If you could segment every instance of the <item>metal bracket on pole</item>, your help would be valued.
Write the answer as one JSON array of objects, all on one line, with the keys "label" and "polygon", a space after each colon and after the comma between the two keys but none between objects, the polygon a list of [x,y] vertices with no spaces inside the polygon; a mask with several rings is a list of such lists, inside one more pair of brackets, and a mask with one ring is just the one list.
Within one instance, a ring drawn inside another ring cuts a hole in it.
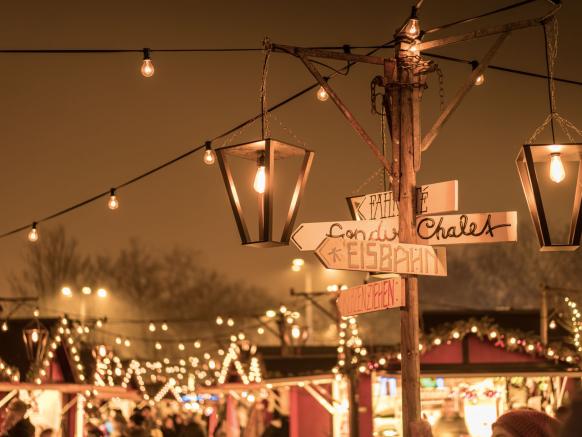
[{"label": "metal bracket on pole", "polygon": [[495,42],[489,50],[469,76],[465,83],[459,89],[452,100],[447,105],[423,139],[422,144],[422,151],[426,151],[430,146],[440,132],[441,128],[460,104],[465,95],[475,86],[475,81],[479,75],[483,74],[493,57],[509,34],[509,31],[498,36]]}]

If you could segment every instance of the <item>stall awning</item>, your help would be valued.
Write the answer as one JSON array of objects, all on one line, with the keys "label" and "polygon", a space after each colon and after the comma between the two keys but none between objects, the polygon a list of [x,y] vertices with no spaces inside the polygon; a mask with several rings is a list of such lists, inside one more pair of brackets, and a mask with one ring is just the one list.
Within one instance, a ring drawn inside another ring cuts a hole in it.
[{"label": "stall awning", "polygon": [[104,399],[117,398],[139,401],[142,399],[139,393],[134,390],[129,390],[122,387],[114,386],[98,386],[87,384],[72,384],[66,383],[44,384],[25,383],[13,382],[0,382],[0,392],[9,392],[13,390],[54,390],[62,393],[81,394],[85,393],[87,390],[92,391],[96,390],[96,397]]}]

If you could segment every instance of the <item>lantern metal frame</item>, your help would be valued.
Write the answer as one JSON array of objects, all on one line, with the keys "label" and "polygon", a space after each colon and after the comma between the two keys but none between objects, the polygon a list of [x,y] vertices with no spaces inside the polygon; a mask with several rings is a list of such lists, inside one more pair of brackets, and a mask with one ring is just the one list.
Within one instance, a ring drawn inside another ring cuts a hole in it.
[{"label": "lantern metal frame", "polygon": [[[42,360],[47,349],[49,334],[48,329],[36,318],[35,318],[23,328],[22,333],[27,355],[30,361],[32,366],[38,366],[41,361]],[[33,341],[33,335],[35,331],[38,336],[37,342]]]},{"label": "lantern metal frame", "polygon": [[[272,138],[265,139],[216,149],[218,161],[242,244],[246,246],[257,247],[275,247],[288,245],[314,157],[313,151]],[[264,193],[258,194],[259,206],[259,231],[258,240],[253,241],[250,236],[244,216],[243,210],[230,165],[229,158],[236,157],[256,161],[260,155],[264,156],[265,177],[266,183]],[[273,239],[273,206],[274,202],[273,183],[275,176],[275,161],[288,158],[302,156],[303,159],[281,235],[278,240]]]},{"label": "lantern metal frame", "polygon": [[[516,163],[530,213],[540,245],[540,251],[573,251],[579,248],[581,243],[582,227],[582,217],[581,213],[582,199],[582,143],[566,143],[558,145],[550,144],[525,144],[517,156]],[[578,171],[568,240],[567,244],[556,244],[552,243],[534,163],[548,162],[552,153],[559,153],[563,162],[578,162]]]}]

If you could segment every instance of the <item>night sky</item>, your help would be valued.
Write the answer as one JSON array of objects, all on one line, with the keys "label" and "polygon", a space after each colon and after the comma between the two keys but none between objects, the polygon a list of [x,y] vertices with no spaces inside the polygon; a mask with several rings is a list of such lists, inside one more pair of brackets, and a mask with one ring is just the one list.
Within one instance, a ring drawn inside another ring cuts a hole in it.
[{"label": "night sky", "polygon": [[[223,132],[258,112],[262,52],[242,53],[154,53],[155,76],[149,79],[140,76],[141,53],[60,55],[0,54],[0,129],[1,135],[0,186],[3,208],[0,217],[0,233],[25,224],[116,185]],[[275,42],[296,45],[377,45],[390,40],[394,31],[409,13],[409,1],[303,1],[197,2],[190,1],[154,2],[14,2],[3,4],[0,14],[0,47],[8,49],[67,48],[212,48],[259,47],[265,35]],[[291,285],[301,289],[302,279],[288,269],[292,258],[303,255],[316,269],[316,289],[332,282],[359,283],[361,274],[321,273],[315,257],[297,252],[293,247],[263,250],[241,247],[218,167],[205,166],[199,153],[118,193],[121,205],[115,213],[108,210],[105,199],[39,227],[62,225],[78,240],[84,253],[117,253],[134,236],[153,249],[166,250],[178,245],[199,251],[202,263],[230,278],[264,287],[276,295],[286,296]],[[459,179],[460,212],[518,211],[526,226],[531,227],[514,162],[520,147],[548,114],[546,81],[488,70],[484,86],[473,89],[423,159],[419,183]],[[278,119],[317,154],[297,222],[350,219],[345,201],[380,165],[330,101],[321,104],[312,92],[275,113]],[[334,86],[373,136],[380,141],[380,118],[370,113],[370,80],[381,71],[372,66],[355,66],[349,75],[333,81]],[[494,59],[493,64],[545,73],[542,27],[514,32]],[[557,76],[581,80],[580,39],[581,2],[569,0],[559,14],[560,37]],[[268,100],[274,103],[313,82],[299,60],[283,54],[272,54],[268,82]],[[426,0],[421,12],[421,26],[431,27],[506,5],[509,1],[474,1]],[[6,275],[22,266],[21,255],[28,242],[24,231],[0,241],[0,294],[8,294]],[[582,88],[558,83],[558,113],[582,127]],[[424,132],[439,113],[438,76],[431,75],[423,103]],[[439,61],[444,74],[445,96],[449,99],[470,70],[470,66]],[[492,42],[491,38],[444,48],[437,52],[477,60]],[[538,15],[549,6],[541,0],[535,4],[481,23],[485,25]],[[261,135],[257,125],[249,127],[237,140],[253,140]],[[274,136],[295,142],[275,119],[272,124]],[[381,191],[377,179],[362,192]],[[464,25],[455,31],[474,29],[475,25]]]}]

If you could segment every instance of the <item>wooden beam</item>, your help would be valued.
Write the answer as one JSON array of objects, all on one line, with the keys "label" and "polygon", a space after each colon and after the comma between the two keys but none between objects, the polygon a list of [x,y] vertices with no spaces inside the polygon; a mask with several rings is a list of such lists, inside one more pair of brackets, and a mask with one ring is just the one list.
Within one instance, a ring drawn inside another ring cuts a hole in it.
[{"label": "wooden beam", "polygon": [[313,76],[324,89],[352,127],[360,136],[368,146],[372,152],[385,168],[391,176],[392,173],[391,166],[380,151],[379,147],[375,143],[348,108],[327,82],[322,76],[317,69],[302,53],[296,54]]},{"label": "wooden beam", "polygon": [[69,410],[76,404],[78,396],[76,394],[68,403],[64,405],[62,409],[61,414],[63,416],[68,413]]},{"label": "wooden beam", "polygon": [[335,407],[326,399],[318,392],[312,387],[311,388],[310,384],[306,384],[303,388],[322,406],[332,415],[334,415],[336,411]]},{"label": "wooden beam", "polygon": [[524,20],[491,27],[470,32],[464,34],[451,36],[421,43],[418,50],[422,51],[440,47],[451,44],[471,40],[510,32],[515,30],[519,30],[539,25],[554,15],[560,9],[561,5],[557,5],[546,15],[532,19]]},{"label": "wooden beam", "polygon": [[1,408],[8,403],[11,399],[17,395],[18,391],[17,390],[13,390],[8,393],[1,399],[0,400],[0,408]]},{"label": "wooden beam", "polygon": [[459,105],[468,92],[475,86],[475,81],[479,75],[483,74],[493,57],[509,34],[509,31],[498,36],[496,40],[484,57],[480,61],[478,66],[471,73],[466,81],[457,92],[451,101],[447,105],[423,139],[422,144],[422,151],[426,151],[439,134],[442,127]]},{"label": "wooden beam", "polygon": [[359,62],[371,64],[383,65],[386,60],[381,57],[356,54],[348,53],[336,52],[328,50],[313,49],[277,44],[271,44],[270,49],[274,52],[285,53],[300,57],[300,56],[313,57],[346,61],[349,62]]}]

